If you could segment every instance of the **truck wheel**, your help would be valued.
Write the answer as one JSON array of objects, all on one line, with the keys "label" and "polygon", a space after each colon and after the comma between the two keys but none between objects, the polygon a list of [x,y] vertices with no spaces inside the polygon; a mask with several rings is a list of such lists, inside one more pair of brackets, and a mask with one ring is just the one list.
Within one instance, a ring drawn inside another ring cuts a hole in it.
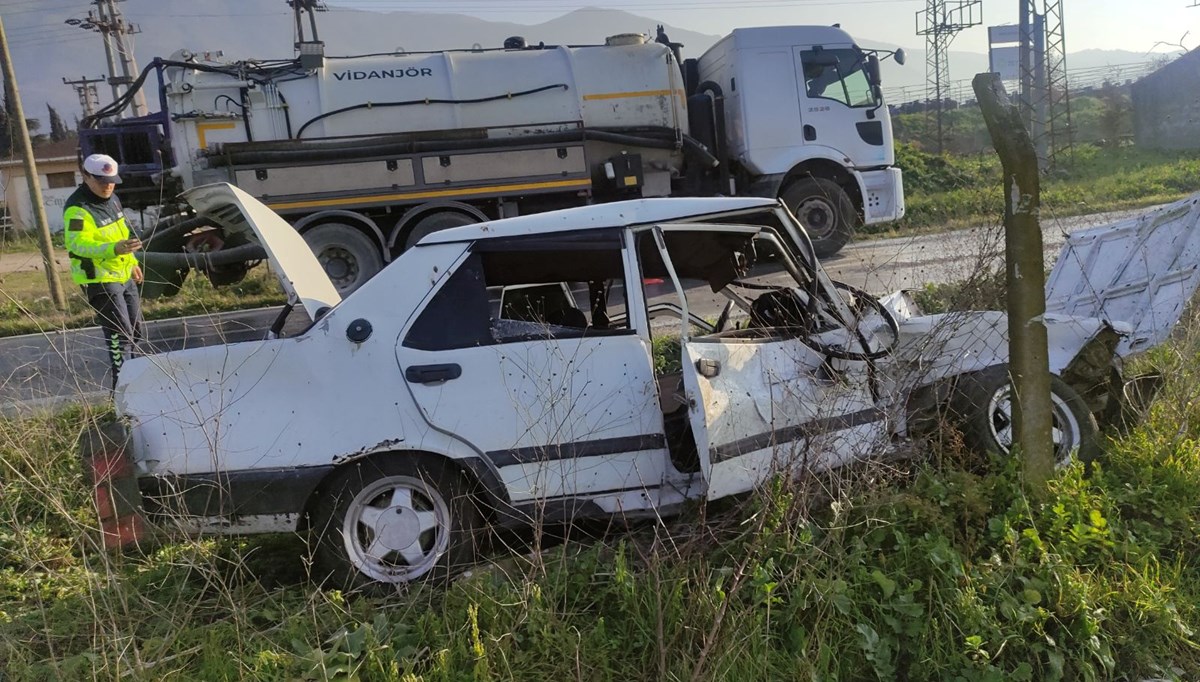
[{"label": "truck wheel", "polygon": [[324,223],[305,231],[302,235],[340,295],[344,296],[358,288],[382,269],[383,261],[378,247],[367,235],[351,226],[340,223]]},{"label": "truck wheel", "polygon": [[473,500],[466,492],[466,483],[457,472],[441,464],[430,465],[410,455],[397,454],[388,459],[367,460],[353,464],[327,486],[312,518],[318,568],[337,586],[380,594],[395,590],[396,586],[419,580],[446,580],[472,563],[478,531],[483,523]]},{"label": "truck wheel", "polygon": [[[964,376],[959,380],[952,407],[959,421],[967,445],[975,450],[988,453],[1006,455],[1011,451],[1014,437],[1013,423],[1012,388],[1009,367],[1006,363]],[[1086,463],[1094,460],[1099,455],[1098,426],[1084,399],[1069,385],[1059,377],[1051,376],[1051,398],[1053,407],[1052,428],[1056,465],[1065,466],[1075,458]]]},{"label": "truck wheel", "polygon": [[447,211],[443,210],[426,215],[416,222],[405,241],[405,249],[411,248],[423,238],[428,235],[441,230],[473,224],[479,222],[473,217],[457,211]]},{"label": "truck wheel", "polygon": [[809,176],[795,181],[786,186],[780,194],[780,198],[805,228],[813,244],[817,257],[824,258],[836,254],[846,243],[859,222],[859,217],[847,193],[836,183],[828,179]]}]

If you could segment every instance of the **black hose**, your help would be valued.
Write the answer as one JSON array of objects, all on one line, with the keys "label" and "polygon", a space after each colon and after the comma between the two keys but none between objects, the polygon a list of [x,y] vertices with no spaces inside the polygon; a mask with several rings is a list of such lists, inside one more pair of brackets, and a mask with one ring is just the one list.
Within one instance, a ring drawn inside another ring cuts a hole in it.
[{"label": "black hose", "polygon": [[281,101],[284,115],[287,137],[290,141],[293,137],[292,124],[290,117],[289,106],[287,100],[282,91],[276,87],[275,91]]},{"label": "black hose", "polygon": [[156,244],[173,241],[195,229],[212,224],[211,219],[203,216],[196,216],[178,220],[166,219],[150,230],[149,234],[144,243],[144,248],[151,251]]},{"label": "black hose", "polygon": [[350,106],[323,113],[309,120],[300,126],[296,134],[297,139],[302,138],[303,134],[307,127],[323,119],[346,112],[363,109],[436,104],[469,104],[496,101],[535,94],[550,90],[557,89],[568,90],[568,85],[561,83],[523,91],[470,99],[424,99],[390,102],[373,103],[369,102]]},{"label": "black hose", "polygon": [[192,253],[148,251],[138,252],[139,259],[150,269],[189,268],[203,270],[234,264],[263,259],[267,257],[266,251],[260,244],[254,243],[217,251]]},{"label": "black hose", "polygon": [[[144,68],[136,80],[131,83],[125,93],[108,105],[91,115],[83,118],[80,123],[80,128],[92,128],[98,121],[120,112],[127,108],[143,85],[150,72],[159,68],[176,67],[214,73],[218,73],[236,78],[242,76],[238,68],[224,67],[218,67],[192,62],[182,62],[157,58]],[[260,83],[271,79],[255,78],[246,75],[247,80],[255,80]],[[295,66],[285,66],[275,70],[288,71]]]},{"label": "black hose", "polygon": [[[637,129],[633,132],[620,132],[604,129],[585,129],[526,136],[520,138],[478,139],[409,140],[386,142],[386,138],[375,138],[344,143],[329,143],[314,145],[299,143],[264,143],[260,145],[225,145],[222,154],[209,157],[211,167],[273,165],[346,161],[365,157],[393,157],[422,153],[511,147],[515,145],[530,145],[593,141],[648,148],[675,149],[680,145],[676,140],[677,131],[669,128],[656,129]],[[685,135],[682,142],[685,153],[693,155],[704,165],[715,167],[719,162],[699,141]]]}]

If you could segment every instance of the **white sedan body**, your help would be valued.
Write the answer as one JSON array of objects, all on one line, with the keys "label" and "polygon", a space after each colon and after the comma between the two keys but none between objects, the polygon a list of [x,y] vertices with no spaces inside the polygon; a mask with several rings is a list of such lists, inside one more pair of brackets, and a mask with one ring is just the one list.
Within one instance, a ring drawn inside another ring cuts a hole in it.
[{"label": "white sedan body", "polygon": [[[317,321],[302,334],[135,358],[124,366],[116,397],[119,414],[130,422],[132,455],[145,493],[175,497],[190,527],[203,532],[251,533],[297,530],[315,489],[339,468],[366,457],[436,456],[453,462],[477,481],[499,513],[529,519],[535,514],[664,514],[688,499],[712,499],[747,491],[781,468],[817,469],[880,453],[904,431],[908,395],[925,385],[1007,361],[1006,324],[1002,313],[921,317],[899,295],[884,302],[901,323],[894,351],[876,362],[833,357],[818,348],[852,345],[848,327],[801,334],[712,333],[689,316],[687,280],[704,279],[713,286],[730,278],[724,250],[762,236],[765,223],[796,243],[794,219],[772,201],[756,199],[664,199],[614,203],[461,227],[429,235],[343,302],[296,231],[257,201],[228,184],[189,191],[188,201],[227,230],[254,230],[293,302]],[[1052,371],[1061,372],[1111,325],[1101,318],[1049,317]],[[678,294],[669,331],[681,339],[679,373],[656,372],[652,347],[665,327],[651,318],[650,281]],[[555,308],[554,286],[604,281],[608,310]],[[671,423],[673,413],[695,441],[694,455],[680,458]],[[812,258],[793,256],[816,273],[816,287],[832,286]],[[860,330],[867,344],[887,329]],[[591,312],[582,325],[566,319]]]}]

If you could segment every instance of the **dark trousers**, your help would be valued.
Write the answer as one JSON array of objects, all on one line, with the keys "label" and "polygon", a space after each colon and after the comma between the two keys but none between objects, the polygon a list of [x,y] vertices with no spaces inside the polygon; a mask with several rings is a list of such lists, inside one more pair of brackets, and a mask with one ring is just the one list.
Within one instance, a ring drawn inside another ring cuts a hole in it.
[{"label": "dark trousers", "polygon": [[96,313],[96,323],[101,327],[104,337],[105,348],[111,363],[112,384],[115,389],[119,372],[125,358],[133,353],[137,345],[142,339],[142,330],[143,324],[140,297],[136,283],[131,279],[124,283],[92,283],[83,286],[84,293],[89,303]]}]

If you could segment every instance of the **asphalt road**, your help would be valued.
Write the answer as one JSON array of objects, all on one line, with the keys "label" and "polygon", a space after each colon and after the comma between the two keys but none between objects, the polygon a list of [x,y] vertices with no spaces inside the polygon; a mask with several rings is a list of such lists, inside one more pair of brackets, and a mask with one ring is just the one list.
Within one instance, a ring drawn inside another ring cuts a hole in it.
[{"label": "asphalt road", "polygon": [[[1002,229],[998,227],[974,228],[947,233],[856,242],[822,264],[832,278],[880,295],[899,289],[964,280],[986,265],[996,265],[1003,251]],[[0,339],[0,415],[52,407],[66,401],[106,397],[108,390],[108,362],[102,349],[99,329],[56,331]],[[155,352],[262,338],[279,309],[263,309],[158,321],[147,324],[147,347]],[[1105,224],[1139,213],[1131,211],[1055,220],[1043,215],[1044,240],[1047,262],[1051,262],[1069,231]],[[709,319],[718,316],[724,299],[696,291],[691,312]],[[756,268],[755,274],[764,282],[786,281],[787,275],[771,263]],[[652,301],[674,301],[675,296],[669,283],[647,285]],[[290,318],[287,330],[298,330],[308,322],[302,311],[295,311]],[[21,259],[24,267],[40,270],[40,258],[36,255]]]},{"label": "asphalt road", "polygon": [[[76,330],[59,330],[0,339],[0,415],[8,415],[55,406],[65,401],[103,399],[109,394],[109,362],[104,351],[99,327]],[[149,322],[145,330],[145,352],[161,352],[262,338],[277,314],[279,308],[231,312],[215,315],[204,315]],[[309,322],[302,310],[292,314],[284,331],[298,331]]]}]

